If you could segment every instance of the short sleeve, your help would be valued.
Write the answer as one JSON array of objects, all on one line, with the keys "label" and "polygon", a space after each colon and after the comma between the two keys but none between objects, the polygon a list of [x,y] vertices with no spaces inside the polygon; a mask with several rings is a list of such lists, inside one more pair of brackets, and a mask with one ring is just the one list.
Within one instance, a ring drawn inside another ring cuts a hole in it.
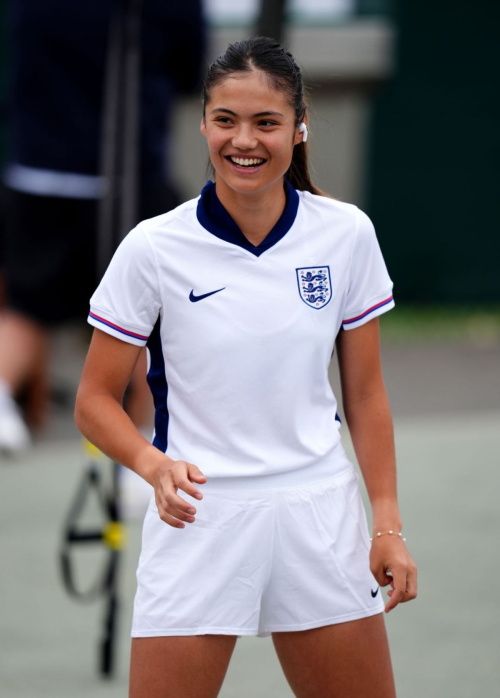
[{"label": "short sleeve", "polygon": [[374,227],[369,217],[361,210],[357,208],[358,220],[358,229],[351,260],[351,268],[342,328],[346,330],[353,329],[384,313],[393,308],[395,304],[392,291],[393,285],[388,273],[376,235]]},{"label": "short sleeve", "polygon": [[90,299],[90,308],[88,322],[95,327],[121,340],[140,346],[145,346],[158,317],[161,304],[157,269],[153,250],[145,232],[138,225],[123,240],[117,249],[98,287]]}]

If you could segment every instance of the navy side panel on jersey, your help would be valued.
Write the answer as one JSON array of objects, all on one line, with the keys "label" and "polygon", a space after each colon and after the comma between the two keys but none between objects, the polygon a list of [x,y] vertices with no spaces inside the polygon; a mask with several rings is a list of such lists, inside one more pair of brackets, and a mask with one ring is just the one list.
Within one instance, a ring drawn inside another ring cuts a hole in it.
[{"label": "navy side panel on jersey", "polygon": [[165,364],[162,350],[160,329],[161,321],[160,316],[157,321],[146,345],[150,352],[150,368],[147,376],[147,380],[153,395],[155,410],[155,434],[153,445],[164,453],[168,445],[168,431],[169,415],[167,405],[168,386],[165,371]]}]

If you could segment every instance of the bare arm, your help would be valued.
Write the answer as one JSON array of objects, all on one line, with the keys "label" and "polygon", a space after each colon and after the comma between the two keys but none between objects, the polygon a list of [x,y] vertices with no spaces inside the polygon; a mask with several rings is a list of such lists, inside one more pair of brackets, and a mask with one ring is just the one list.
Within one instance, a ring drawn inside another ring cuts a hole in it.
[{"label": "bare arm", "polygon": [[79,429],[86,438],[112,459],[132,469],[154,487],[160,518],[171,525],[180,525],[174,517],[190,520],[187,514],[188,504],[176,494],[178,486],[193,497],[202,498],[201,492],[189,481],[195,477],[201,485],[206,479],[197,466],[183,461],[174,461],[148,442],[138,431],[122,406],[123,397],[141,352],[141,347],[120,340],[95,328],[77,394],[75,410],[75,421]]},{"label": "bare arm", "polygon": [[[397,497],[396,465],[392,418],[381,367],[378,317],[355,329],[340,332],[337,339],[337,347],[344,411],[356,454],[372,506],[374,531],[401,531],[402,523]],[[384,610],[389,613],[398,603],[417,598],[417,568],[400,536],[385,535],[373,540],[370,552],[370,569],[381,586],[391,584],[392,588],[387,594],[391,597]]]},{"label": "bare arm", "polygon": [[401,530],[402,523],[398,505],[394,438],[391,412],[382,373],[380,354],[378,317],[353,330],[339,332],[337,340],[337,349],[342,390],[342,401],[345,415],[358,461],[367,489],[373,513],[373,525],[376,530]]},{"label": "bare arm", "polygon": [[122,407],[124,392],[131,378],[142,348],[115,338],[95,328],[77,394],[75,409],[75,421],[79,429],[85,437],[113,460],[129,467],[143,477],[151,484],[152,470],[161,453],[142,436]]}]

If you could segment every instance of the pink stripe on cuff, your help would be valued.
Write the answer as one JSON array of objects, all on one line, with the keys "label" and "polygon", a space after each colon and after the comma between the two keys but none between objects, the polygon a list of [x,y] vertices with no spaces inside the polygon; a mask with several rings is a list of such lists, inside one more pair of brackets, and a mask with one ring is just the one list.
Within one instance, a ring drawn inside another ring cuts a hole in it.
[{"label": "pink stripe on cuff", "polygon": [[98,321],[124,334],[135,338],[141,340],[147,341],[150,337],[137,334],[120,327],[113,323],[89,311],[89,316]]}]

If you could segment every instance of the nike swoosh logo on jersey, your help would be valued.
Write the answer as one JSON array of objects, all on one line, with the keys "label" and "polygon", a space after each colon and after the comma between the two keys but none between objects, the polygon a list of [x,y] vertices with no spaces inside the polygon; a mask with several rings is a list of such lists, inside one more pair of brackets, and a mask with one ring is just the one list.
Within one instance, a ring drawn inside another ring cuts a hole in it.
[{"label": "nike swoosh logo on jersey", "polygon": [[377,589],[374,593],[372,589],[371,591],[371,594],[373,598],[378,594],[379,588],[378,586]]},{"label": "nike swoosh logo on jersey", "polygon": [[194,294],[194,289],[190,292],[189,299],[192,302],[197,302],[214,294],[225,289],[225,287],[202,295],[196,296]]}]

